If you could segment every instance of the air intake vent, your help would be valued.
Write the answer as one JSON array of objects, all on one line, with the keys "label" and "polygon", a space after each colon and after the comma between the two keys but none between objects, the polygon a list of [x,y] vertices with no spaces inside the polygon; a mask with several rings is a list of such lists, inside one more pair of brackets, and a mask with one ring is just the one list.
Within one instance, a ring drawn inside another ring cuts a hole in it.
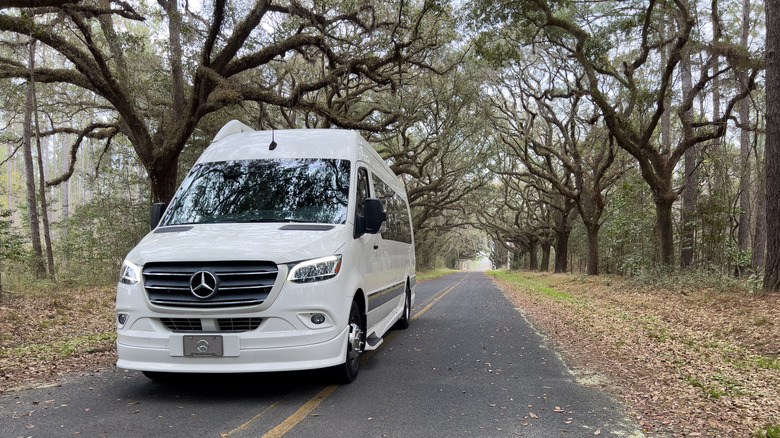
[{"label": "air intake vent", "polygon": [[218,323],[220,331],[241,332],[253,330],[257,329],[262,321],[262,318],[227,318],[225,319],[219,319]]},{"label": "air intake vent", "polygon": [[161,318],[160,321],[169,329],[174,331],[197,332],[202,331],[202,327],[201,320],[196,318]]},{"label": "air intake vent", "polygon": [[[223,318],[217,319],[218,329],[219,332],[229,332],[234,333],[250,331],[258,328],[262,322],[262,318],[252,317],[240,317],[236,318]],[[204,332],[201,319],[195,318],[161,318],[160,320],[163,325],[169,329],[176,332]]]}]

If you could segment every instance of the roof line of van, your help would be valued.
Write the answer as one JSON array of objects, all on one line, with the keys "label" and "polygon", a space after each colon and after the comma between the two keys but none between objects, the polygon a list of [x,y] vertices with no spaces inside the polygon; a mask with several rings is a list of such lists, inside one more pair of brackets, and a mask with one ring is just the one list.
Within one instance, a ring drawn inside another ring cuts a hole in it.
[{"label": "roof line of van", "polygon": [[218,132],[212,141],[212,142],[216,142],[230,135],[238,133],[247,132],[252,132],[255,130],[240,121],[234,119],[226,123]]}]

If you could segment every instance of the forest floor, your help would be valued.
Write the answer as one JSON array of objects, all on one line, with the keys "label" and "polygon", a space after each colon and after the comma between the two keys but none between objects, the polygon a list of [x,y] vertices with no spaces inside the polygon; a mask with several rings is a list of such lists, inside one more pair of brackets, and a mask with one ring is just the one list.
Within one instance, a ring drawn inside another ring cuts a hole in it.
[{"label": "forest floor", "polygon": [[636,281],[617,278],[501,271],[495,274],[498,283],[524,314],[562,355],[581,383],[603,388],[617,395],[648,436],[690,437],[699,436],[747,437],[780,437],[780,294],[751,293],[727,285],[692,279],[641,284]]},{"label": "forest floor", "polygon": [[[520,310],[557,348],[582,384],[600,387],[616,394],[648,436],[780,437],[780,295],[750,294],[743,289],[700,281],[671,281],[646,284],[620,278],[522,272],[500,272],[494,277]],[[115,359],[114,287],[56,288],[40,291],[0,295],[0,394],[28,387],[56,384],[65,373],[89,373],[97,368],[113,366]]]},{"label": "forest floor", "polygon": [[0,298],[0,394],[10,390],[56,383],[62,375],[73,372],[87,372],[98,367],[111,365],[116,361],[114,308],[116,293],[116,287],[100,287],[66,288],[52,286],[41,290],[12,293],[5,292]]}]

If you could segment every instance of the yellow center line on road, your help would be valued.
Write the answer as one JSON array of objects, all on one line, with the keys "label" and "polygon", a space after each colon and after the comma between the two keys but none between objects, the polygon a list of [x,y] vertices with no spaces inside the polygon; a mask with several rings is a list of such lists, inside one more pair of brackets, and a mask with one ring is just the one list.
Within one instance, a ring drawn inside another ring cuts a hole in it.
[{"label": "yellow center line on road", "polygon": [[262,438],[276,438],[281,437],[309,415],[309,413],[313,410],[333,392],[337,389],[339,385],[330,385],[324,389],[306,403],[294,413],[280,424],[265,434]]},{"label": "yellow center line on road", "polygon": [[222,433],[220,436],[224,438],[229,436],[235,433],[246,429],[252,423],[258,419],[264,414],[272,409],[277,405],[283,400],[288,397],[284,397],[284,398],[275,402],[258,414],[238,427],[234,429],[227,433]]},{"label": "yellow center line on road", "polygon": [[[330,385],[309,400],[300,408],[281,423],[262,436],[262,438],[278,438],[283,436],[304,419],[323,401],[337,389],[339,385]],[[468,273],[456,283],[447,289],[434,294],[434,299],[411,318],[412,321],[416,319],[431,308],[435,304],[465,280],[469,275]],[[245,429],[253,422],[259,418],[266,412],[276,406],[280,402],[276,402],[259,414],[237,428],[226,434],[222,434],[223,437],[227,437],[236,432]],[[361,362],[368,360],[377,351],[382,347],[362,355]],[[385,337],[384,340],[388,341],[395,337],[398,331],[394,331]]]},{"label": "yellow center line on road", "polygon": [[456,287],[466,279],[470,274],[467,274],[462,278],[450,288],[443,292],[422,309],[415,314],[411,319],[413,321],[415,320],[424,313]]}]

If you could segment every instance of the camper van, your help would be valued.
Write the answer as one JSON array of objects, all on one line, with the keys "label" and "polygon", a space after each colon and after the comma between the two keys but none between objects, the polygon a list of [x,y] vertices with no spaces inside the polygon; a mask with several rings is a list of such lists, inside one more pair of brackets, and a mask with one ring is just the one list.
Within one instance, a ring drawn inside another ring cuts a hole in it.
[{"label": "camper van", "polygon": [[185,178],[169,205],[155,204],[152,208],[151,231],[127,256],[122,265],[117,290],[116,308],[118,367],[140,371],[152,379],[166,378],[171,373],[233,373],[300,370],[328,368],[340,382],[351,382],[357,376],[362,352],[377,348],[391,327],[407,328],[415,295],[415,256],[412,224],[404,186],[370,145],[355,131],[331,129],[255,131],[236,120],[225,124]]}]

